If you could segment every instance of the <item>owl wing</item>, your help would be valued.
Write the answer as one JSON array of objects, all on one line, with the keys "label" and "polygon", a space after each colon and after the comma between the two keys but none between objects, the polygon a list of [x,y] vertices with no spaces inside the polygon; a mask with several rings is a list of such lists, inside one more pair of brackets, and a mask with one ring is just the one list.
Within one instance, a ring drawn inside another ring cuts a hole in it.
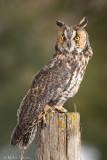
[{"label": "owl wing", "polygon": [[62,61],[56,60],[58,61],[51,62],[40,71],[34,78],[30,89],[25,97],[22,101],[21,105],[18,111],[19,123],[26,123],[31,122],[32,124],[34,120],[35,121],[38,122],[43,115],[47,112],[51,111],[53,106],[49,106],[50,102],[53,101],[58,98],[65,88],[68,83],[68,82],[70,79],[70,73],[69,68],[65,67],[65,63],[64,65]]},{"label": "owl wing", "polygon": [[11,145],[13,145],[13,146],[17,143],[21,144],[20,145],[20,147],[24,147],[25,148],[30,144],[34,137],[36,126],[36,124],[40,121],[43,116],[50,112],[53,108],[53,106],[49,106],[49,105],[51,101],[55,102],[55,99],[57,99],[66,87],[67,84],[70,79],[70,75],[69,68],[66,67],[62,61],[58,60],[53,60],[46,66],[34,77],[31,87],[28,92],[27,94],[22,101],[19,109],[17,113],[18,119],[18,124],[13,132],[11,140]]}]

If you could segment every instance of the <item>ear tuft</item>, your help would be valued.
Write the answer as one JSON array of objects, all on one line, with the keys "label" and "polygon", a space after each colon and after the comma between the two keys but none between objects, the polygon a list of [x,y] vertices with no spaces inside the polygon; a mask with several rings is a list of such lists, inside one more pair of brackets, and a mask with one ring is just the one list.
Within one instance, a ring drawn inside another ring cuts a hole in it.
[{"label": "ear tuft", "polygon": [[57,26],[61,28],[62,27],[65,25],[64,23],[60,21],[56,21]]},{"label": "ear tuft", "polygon": [[88,19],[89,18],[85,17],[80,21],[79,26],[83,28],[87,25],[88,21]]}]

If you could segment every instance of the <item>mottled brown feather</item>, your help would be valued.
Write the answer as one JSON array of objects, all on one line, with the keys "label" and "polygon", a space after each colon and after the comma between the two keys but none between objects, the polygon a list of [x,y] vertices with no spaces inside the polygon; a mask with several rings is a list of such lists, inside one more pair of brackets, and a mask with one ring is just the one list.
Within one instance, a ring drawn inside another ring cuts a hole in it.
[{"label": "mottled brown feather", "polygon": [[[69,97],[73,97],[77,92],[84,75],[86,67],[93,53],[88,40],[88,35],[83,27],[84,27],[87,22],[86,18],[81,21],[79,25],[75,26],[72,26],[72,27],[60,22],[57,22],[58,28],[58,37],[57,42],[55,48],[55,52],[52,59],[51,60],[33,79],[32,84],[26,95],[23,99],[18,110],[17,115],[18,119],[18,123],[16,127],[13,132],[11,139],[11,145],[13,145],[14,146],[17,142],[21,148],[27,148],[32,141],[35,135],[37,124],[38,123],[50,112],[56,108],[60,110],[62,112],[67,112],[65,111],[67,110],[62,107],[65,102]],[[63,36],[65,32],[64,32],[66,29],[66,37],[63,41],[62,36]],[[75,41],[75,36],[79,36],[81,38],[77,41]]]}]

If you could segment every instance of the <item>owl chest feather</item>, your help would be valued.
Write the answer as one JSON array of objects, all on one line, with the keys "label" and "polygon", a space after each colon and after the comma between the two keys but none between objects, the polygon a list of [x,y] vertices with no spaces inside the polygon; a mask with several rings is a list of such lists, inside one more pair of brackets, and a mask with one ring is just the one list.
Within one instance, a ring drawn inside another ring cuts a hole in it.
[{"label": "owl chest feather", "polygon": [[82,56],[81,61],[79,59],[81,58],[76,57],[77,58],[76,60],[74,59],[70,62],[73,62],[68,65],[71,66],[70,74],[70,78],[66,87],[63,92],[63,95],[60,100],[59,103],[63,103],[62,104],[69,98],[74,96],[78,91],[80,84],[82,81],[85,71],[86,67],[88,63],[88,59],[86,59],[83,57]]},{"label": "owl chest feather", "polygon": [[75,70],[71,76],[71,77],[68,88],[65,92],[65,93],[67,96],[68,97],[73,97],[77,92],[81,83],[85,72],[86,66],[88,62],[84,61],[86,62],[80,61],[78,61],[77,66]]}]

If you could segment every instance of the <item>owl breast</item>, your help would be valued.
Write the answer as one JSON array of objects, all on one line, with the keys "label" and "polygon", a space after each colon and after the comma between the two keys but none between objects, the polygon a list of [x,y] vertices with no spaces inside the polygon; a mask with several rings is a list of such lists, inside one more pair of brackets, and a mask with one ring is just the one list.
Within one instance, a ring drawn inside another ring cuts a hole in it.
[{"label": "owl breast", "polygon": [[71,80],[67,90],[64,92],[65,98],[73,97],[78,91],[79,87],[80,84],[83,78],[83,73],[82,75],[79,73],[75,71],[74,76],[73,74],[72,80]]},{"label": "owl breast", "polygon": [[84,75],[87,63],[86,65],[86,63],[78,62],[78,64],[76,68],[72,74],[71,73],[71,77],[66,88],[63,92],[62,94],[64,95],[60,98],[60,99],[58,103],[58,104],[63,105],[65,101],[69,98],[74,96],[78,91],[79,87]]}]

